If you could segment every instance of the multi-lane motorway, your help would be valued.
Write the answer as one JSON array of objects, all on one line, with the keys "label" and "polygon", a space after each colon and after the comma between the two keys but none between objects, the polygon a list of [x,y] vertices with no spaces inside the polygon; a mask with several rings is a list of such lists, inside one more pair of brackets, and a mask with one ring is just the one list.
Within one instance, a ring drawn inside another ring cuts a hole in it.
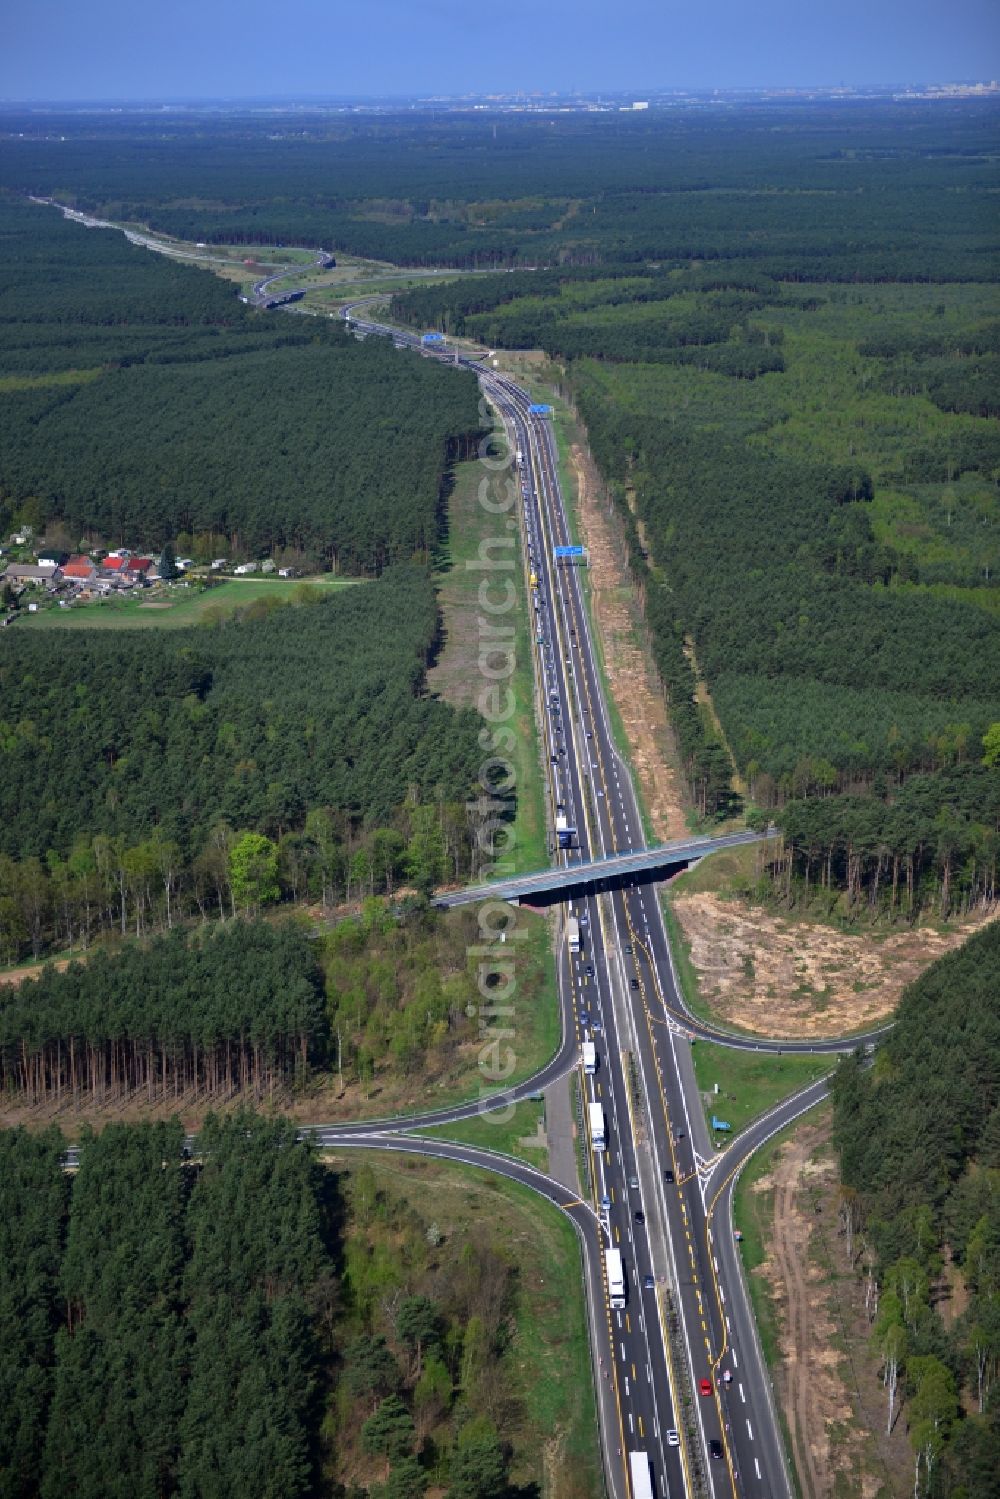
[{"label": "multi-lane motorway", "polygon": [[[595,1355],[603,1377],[604,1439],[609,1485],[616,1495],[632,1493],[625,1454],[647,1453],[657,1494],[781,1496],[791,1492],[773,1401],[732,1237],[729,1198],[738,1165],[757,1141],[824,1095],[823,1083],[780,1108],[719,1159],[710,1143],[687,1052],[693,1032],[750,1048],[769,1044],[715,1033],[685,1011],[678,987],[656,892],[639,886],[596,894],[584,891],[566,909],[581,927],[580,952],[561,949],[561,982],[571,1025],[570,1043],[594,1040],[599,1060],[596,1074],[585,1078],[588,1101],[600,1104],[607,1122],[606,1146],[591,1150],[594,1220],[587,1230],[623,1253],[627,1293],[626,1306],[613,1309],[607,1283],[602,1286],[606,1325],[595,1328]],[[558,480],[551,424],[531,411],[529,395],[500,374],[476,365],[485,394],[504,418],[512,449],[519,450],[523,535],[538,631],[536,667],[544,716],[552,808],[577,828],[576,846],[562,855],[567,864],[602,859],[645,846],[631,774],[614,744],[578,570],[555,562],[555,548],[573,543]],[[360,332],[391,333],[397,343],[420,345],[414,336],[354,317]],[[592,1275],[604,1265],[599,1252],[587,1258]]]},{"label": "multi-lane motorway", "polygon": [[[477,1103],[409,1119],[314,1128],[308,1134],[326,1148],[366,1147],[427,1153],[501,1171],[545,1195],[574,1220],[582,1247],[607,1487],[614,1499],[643,1499],[640,1468],[657,1497],[702,1495],[781,1499],[792,1494],[774,1407],[731,1227],[731,1194],[740,1166],[764,1139],[826,1094],[819,1082],[752,1125],[720,1156],[709,1138],[690,1060],[691,1040],[700,1036],[741,1048],[840,1051],[852,1042],[763,1041],[720,1031],[691,1015],[683,1006],[656,890],[640,884],[602,890],[581,879],[564,908],[564,932],[571,917],[580,927],[579,951],[561,940],[559,970],[564,1036],[559,1052],[542,1072],[505,1096],[524,1097],[578,1067],[584,1040],[596,1046],[597,1070],[581,1076],[586,1099],[604,1117],[605,1143],[595,1145],[588,1128],[588,1178],[582,1199],[532,1167],[482,1151],[407,1133],[419,1125],[445,1123],[483,1110]],[[646,846],[630,771],[614,744],[579,571],[555,561],[555,548],[573,543],[559,482],[551,425],[514,382],[480,362],[462,356],[456,361],[474,370],[507,429],[518,487],[518,515],[536,630],[534,662],[546,742],[551,808],[577,829],[572,847],[558,856],[568,866],[641,852]],[[357,304],[344,310],[359,333],[391,336],[398,345],[421,348],[418,336],[366,319]],[[604,1252],[610,1248],[622,1253],[625,1296],[611,1295]],[[630,1455],[645,1454],[633,1472]]]}]

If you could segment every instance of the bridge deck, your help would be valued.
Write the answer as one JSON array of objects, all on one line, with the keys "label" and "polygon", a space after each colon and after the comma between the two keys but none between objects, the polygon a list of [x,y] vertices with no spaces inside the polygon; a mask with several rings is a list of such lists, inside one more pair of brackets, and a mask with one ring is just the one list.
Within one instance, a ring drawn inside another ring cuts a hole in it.
[{"label": "bridge deck", "polygon": [[675,864],[691,862],[719,850],[761,840],[766,835],[750,832],[743,832],[716,838],[702,837],[682,840],[596,860],[581,861],[503,880],[498,880],[437,896],[434,903],[443,909],[490,899],[515,901],[556,891],[591,885],[610,879],[620,879],[633,874],[648,874]]}]

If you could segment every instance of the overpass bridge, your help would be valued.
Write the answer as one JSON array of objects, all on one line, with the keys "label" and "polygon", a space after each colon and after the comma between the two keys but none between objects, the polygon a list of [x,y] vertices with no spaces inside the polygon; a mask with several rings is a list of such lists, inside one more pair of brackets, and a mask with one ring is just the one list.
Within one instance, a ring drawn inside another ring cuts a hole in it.
[{"label": "overpass bridge", "polygon": [[689,863],[721,850],[761,841],[769,835],[752,832],[740,832],[716,838],[700,837],[677,841],[599,859],[585,860],[438,895],[433,903],[440,908],[449,908],[491,899],[505,900],[514,903],[540,898],[567,896],[571,891],[586,890],[637,882],[676,865]]}]

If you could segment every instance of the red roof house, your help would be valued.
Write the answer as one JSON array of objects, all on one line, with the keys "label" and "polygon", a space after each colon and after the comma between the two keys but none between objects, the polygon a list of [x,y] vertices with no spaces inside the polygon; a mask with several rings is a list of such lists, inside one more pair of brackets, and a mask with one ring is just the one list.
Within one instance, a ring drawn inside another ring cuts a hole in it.
[{"label": "red roof house", "polygon": [[90,557],[82,555],[73,555],[63,566],[61,571],[64,578],[68,578],[72,580],[86,582],[92,581],[97,571],[95,563]]}]

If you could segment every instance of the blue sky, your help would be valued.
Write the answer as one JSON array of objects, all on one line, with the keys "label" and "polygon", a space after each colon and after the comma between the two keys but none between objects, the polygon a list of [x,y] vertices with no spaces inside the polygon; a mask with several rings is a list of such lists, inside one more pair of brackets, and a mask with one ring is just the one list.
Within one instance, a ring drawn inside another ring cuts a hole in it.
[{"label": "blue sky", "polygon": [[631,89],[660,85],[692,88],[922,81],[996,77],[1000,72],[1000,7],[993,0],[689,0],[514,0],[498,5],[476,0],[269,0],[32,0],[7,10],[0,53],[0,98],[69,100],[385,94],[402,93]]}]

